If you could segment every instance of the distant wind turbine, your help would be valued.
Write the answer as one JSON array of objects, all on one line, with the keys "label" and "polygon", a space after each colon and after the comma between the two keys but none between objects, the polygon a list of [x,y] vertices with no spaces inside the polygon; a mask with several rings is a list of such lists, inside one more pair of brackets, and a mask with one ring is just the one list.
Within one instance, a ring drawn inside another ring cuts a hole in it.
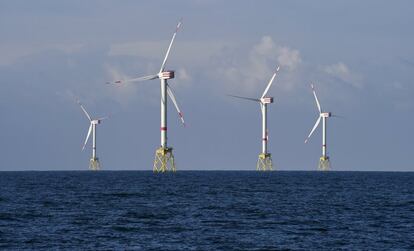
[{"label": "distant wind turbine", "polygon": [[181,19],[177,25],[167,50],[159,71],[157,74],[125,80],[117,80],[111,83],[114,84],[120,84],[133,82],[137,82],[156,79],[160,79],[161,85],[161,145],[156,151],[153,169],[154,172],[158,172],[175,171],[176,169],[175,164],[174,157],[172,152],[173,148],[167,146],[167,100],[166,96],[168,95],[173,103],[178,113],[180,120],[185,127],[185,122],[181,111],[171,88],[168,84],[166,80],[174,78],[174,71],[166,71],[165,67],[173,44],[177,33],[182,23]]},{"label": "distant wind turbine", "polygon": [[336,115],[334,115],[330,112],[323,112],[315,91],[313,84],[311,84],[312,91],[315,99],[319,114],[318,119],[317,119],[315,124],[307,138],[305,139],[305,143],[307,143],[313,133],[316,129],[320,123],[320,122],[322,118],[322,155],[319,160],[318,170],[325,171],[330,169],[330,159],[328,155],[327,154],[327,145],[326,141],[327,137],[326,135],[327,129],[327,118],[332,117],[339,117]]},{"label": "distant wind turbine", "polygon": [[266,97],[267,94],[280,68],[277,67],[261,97],[260,98],[240,97],[242,96],[229,95],[229,96],[250,101],[259,102],[262,114],[262,151],[259,155],[257,163],[256,170],[261,171],[273,170],[273,165],[271,155],[267,149],[268,140],[267,117],[267,104],[273,103],[273,97]]},{"label": "distant wind turbine", "polygon": [[100,168],[100,163],[98,158],[96,154],[96,126],[101,123],[101,121],[108,118],[109,117],[104,117],[96,119],[92,119],[84,107],[81,102],[77,101],[80,106],[82,110],[90,122],[90,124],[87,135],[82,148],[82,152],[85,148],[92,131],[92,156],[90,160],[89,167],[92,170],[99,170]]}]

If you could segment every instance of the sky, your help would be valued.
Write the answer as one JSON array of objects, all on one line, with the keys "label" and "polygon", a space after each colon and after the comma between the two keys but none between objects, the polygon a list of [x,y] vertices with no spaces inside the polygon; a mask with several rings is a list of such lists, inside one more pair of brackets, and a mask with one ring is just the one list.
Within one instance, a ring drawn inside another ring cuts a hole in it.
[{"label": "sky", "polygon": [[268,94],[276,100],[268,108],[269,147],[276,170],[316,170],[321,151],[321,128],[317,130],[308,143],[303,143],[319,115],[309,85],[314,84],[323,110],[339,115],[344,118],[329,118],[327,126],[328,153],[334,171],[413,171],[414,85],[414,34],[412,30],[414,1],[389,1],[324,0],[306,1],[224,1],[212,0],[176,1],[42,0],[38,1],[0,0],[0,170],[87,170],[91,153],[90,141],[85,151],[80,151],[90,123],[74,100],[81,100],[92,117],[111,116],[97,127],[97,151],[103,170],[152,170],[154,154],[160,143],[160,86],[157,80],[118,86],[105,85],[108,81],[152,74],[158,71],[178,20],[183,17],[183,24],[177,36],[166,68],[176,71],[176,78],[169,81],[187,122],[187,127],[182,127],[173,106],[168,107],[168,144],[173,147],[178,170],[255,170],[257,158],[261,150],[261,115],[259,105],[231,98],[227,94],[246,96],[256,98],[261,96],[276,67],[280,65],[280,71]]}]

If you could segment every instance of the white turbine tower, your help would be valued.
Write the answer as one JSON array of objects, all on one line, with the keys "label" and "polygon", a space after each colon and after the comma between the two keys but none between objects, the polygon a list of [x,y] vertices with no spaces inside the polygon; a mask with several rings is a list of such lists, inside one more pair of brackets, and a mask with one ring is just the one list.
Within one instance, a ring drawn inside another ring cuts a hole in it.
[{"label": "white turbine tower", "polygon": [[173,153],[172,152],[173,148],[167,146],[167,100],[166,96],[168,95],[173,103],[177,111],[183,125],[185,125],[183,115],[178,105],[171,88],[168,84],[166,80],[174,78],[174,71],[169,70],[165,70],[166,63],[168,58],[177,33],[182,23],[180,19],[177,25],[167,50],[159,72],[155,74],[147,76],[124,80],[118,80],[112,83],[118,84],[143,81],[156,79],[160,79],[161,85],[161,127],[160,125],[161,133],[161,145],[156,151],[153,169],[154,172],[159,172],[174,171],[176,170]]},{"label": "white turbine tower", "polygon": [[96,126],[101,123],[102,120],[107,119],[107,117],[104,117],[96,119],[92,119],[82,104],[78,101],[78,103],[83,111],[90,122],[90,124],[86,138],[82,148],[82,152],[84,150],[89,139],[91,133],[92,131],[92,156],[90,160],[89,167],[92,170],[99,170],[100,168],[100,164],[99,159],[96,154]]},{"label": "white turbine tower", "polygon": [[322,118],[322,155],[319,160],[318,170],[325,171],[330,169],[330,160],[328,155],[327,154],[327,146],[326,142],[327,136],[326,137],[327,122],[327,118],[332,117],[338,117],[330,112],[323,112],[315,91],[313,84],[311,84],[312,91],[314,96],[319,113],[319,116],[315,124],[307,138],[306,137],[305,143],[307,143],[309,139],[320,123],[320,122]]},{"label": "white turbine tower", "polygon": [[267,86],[262,95],[259,99],[255,98],[243,97],[239,96],[229,95],[229,96],[246,100],[257,102],[260,104],[262,115],[262,151],[259,155],[257,163],[256,170],[261,171],[273,170],[272,158],[270,152],[269,154],[267,148],[268,140],[267,117],[267,104],[273,103],[273,97],[266,97],[267,94],[280,68],[278,66],[270,80]]}]

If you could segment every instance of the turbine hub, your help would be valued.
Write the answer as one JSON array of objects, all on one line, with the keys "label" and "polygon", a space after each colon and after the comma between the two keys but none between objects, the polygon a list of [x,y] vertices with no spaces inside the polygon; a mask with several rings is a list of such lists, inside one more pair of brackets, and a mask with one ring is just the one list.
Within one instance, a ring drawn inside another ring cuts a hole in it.
[{"label": "turbine hub", "polygon": [[91,123],[97,125],[95,124],[100,124],[100,120],[92,120]]},{"label": "turbine hub", "polygon": [[261,98],[261,100],[260,100],[262,104],[268,104],[273,103],[273,97],[263,97],[265,98]]},{"label": "turbine hub", "polygon": [[165,72],[161,72],[159,75],[159,78],[162,79],[171,79],[175,77],[174,71],[163,71]]}]

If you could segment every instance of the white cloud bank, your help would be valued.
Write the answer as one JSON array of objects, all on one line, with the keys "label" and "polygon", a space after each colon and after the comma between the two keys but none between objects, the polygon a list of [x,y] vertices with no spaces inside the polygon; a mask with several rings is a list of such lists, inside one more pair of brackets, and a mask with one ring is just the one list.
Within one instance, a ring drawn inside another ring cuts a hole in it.
[{"label": "white cloud bank", "polygon": [[349,84],[354,87],[358,88],[362,88],[363,87],[361,79],[362,79],[360,75],[351,72],[349,68],[346,64],[342,62],[339,62],[334,64],[322,67],[323,71],[323,72],[331,76],[340,80],[345,83]]},{"label": "white cloud bank", "polygon": [[79,51],[85,47],[85,45],[80,43],[64,43],[56,44],[58,43],[52,44],[32,44],[28,45],[23,43],[18,43],[14,44],[0,44],[0,66],[6,66],[11,65],[15,63],[22,58],[29,57],[33,55],[53,50],[61,51],[68,54],[74,53]]},{"label": "white cloud bank", "polygon": [[263,36],[259,44],[255,45],[252,50],[250,56],[251,61],[259,61],[275,59],[277,60],[279,66],[286,69],[290,70],[294,70],[302,61],[299,51],[288,47],[275,44],[271,37],[267,36]]},{"label": "white cloud bank", "polygon": [[[279,65],[281,69],[279,75],[275,81],[285,89],[291,89],[297,82],[295,79],[295,73],[302,61],[302,59],[299,51],[288,47],[276,44],[270,36],[265,36],[248,51],[248,59],[234,60],[223,59],[227,64],[216,68],[217,77],[221,78],[225,81],[228,91],[240,91],[244,93],[255,94],[259,93],[263,89],[264,89],[272,74]],[[282,75],[283,81],[279,81]],[[232,62],[231,65],[227,63]]]},{"label": "white cloud bank", "polygon": [[[173,84],[185,87],[191,86],[195,80],[200,78],[208,81],[212,89],[223,92],[247,95],[258,95],[262,92],[276,68],[280,65],[280,71],[275,81],[275,85],[280,91],[291,92],[300,89],[307,88],[310,82],[316,81],[346,85],[358,88],[362,87],[362,77],[358,74],[353,72],[345,63],[340,61],[330,65],[319,65],[307,64],[302,58],[300,51],[287,45],[278,44],[269,36],[263,36],[257,43],[248,46],[232,41],[180,41],[175,44],[166,68],[176,70],[176,80]],[[108,52],[109,58],[122,57],[133,63],[139,63],[141,70],[136,74],[143,75],[150,74],[158,70],[158,63],[162,61],[168,41],[148,41],[113,44]],[[118,73],[108,73],[114,78]],[[121,78],[128,78],[121,73]],[[116,67],[122,71],[127,69]]]}]

